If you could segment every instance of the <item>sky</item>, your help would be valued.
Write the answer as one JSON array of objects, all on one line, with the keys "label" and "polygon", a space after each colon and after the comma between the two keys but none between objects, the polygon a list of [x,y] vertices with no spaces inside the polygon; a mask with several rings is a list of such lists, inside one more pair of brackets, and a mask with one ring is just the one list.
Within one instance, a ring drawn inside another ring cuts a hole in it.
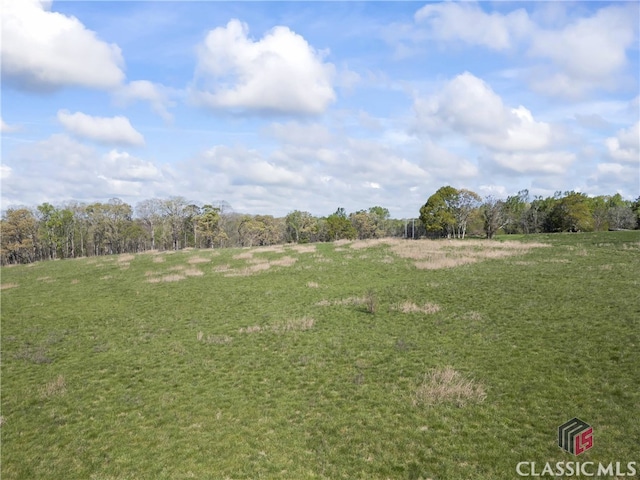
[{"label": "sky", "polygon": [[296,209],[327,216],[341,206],[349,212],[381,205],[396,218],[417,217],[420,206],[441,186],[450,185],[501,199],[527,188],[532,196],[575,190],[591,195],[619,194],[630,200],[640,196],[640,127],[639,2],[333,2],[84,1],[2,0],[1,63],[1,207],[103,201],[116,197],[132,205],[146,198],[180,196],[199,204],[227,202],[236,212],[282,216]]}]

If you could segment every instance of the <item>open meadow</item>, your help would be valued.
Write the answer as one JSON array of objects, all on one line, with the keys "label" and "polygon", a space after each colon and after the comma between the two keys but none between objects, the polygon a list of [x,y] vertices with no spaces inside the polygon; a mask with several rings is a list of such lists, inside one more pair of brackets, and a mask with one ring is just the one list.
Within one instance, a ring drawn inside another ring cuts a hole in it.
[{"label": "open meadow", "polygon": [[640,432],[640,231],[499,237],[496,241],[377,240],[233,249],[163,252],[43,262],[2,268],[2,354],[1,427],[3,480],[20,479],[370,479],[495,480],[517,478],[515,464],[524,461],[540,463],[577,460],[557,446],[557,426],[576,416],[594,427],[594,447],[578,457],[581,462],[639,461]]}]

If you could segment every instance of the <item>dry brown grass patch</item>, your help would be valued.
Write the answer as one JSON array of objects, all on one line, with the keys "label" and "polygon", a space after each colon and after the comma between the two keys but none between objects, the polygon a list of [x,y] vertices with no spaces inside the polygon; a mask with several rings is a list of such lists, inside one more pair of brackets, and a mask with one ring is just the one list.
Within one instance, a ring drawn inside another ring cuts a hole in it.
[{"label": "dry brown grass patch", "polygon": [[61,374],[56,379],[49,382],[42,387],[40,391],[41,398],[48,398],[54,396],[60,396],[66,394],[66,383],[64,378]]},{"label": "dry brown grass patch", "polygon": [[432,303],[426,303],[420,306],[408,301],[405,302],[398,304],[395,309],[403,313],[419,313],[432,314],[436,313],[442,309],[439,305]]},{"label": "dry brown grass patch", "polygon": [[269,246],[265,246],[257,247],[252,250],[255,253],[262,253],[271,252],[280,253],[284,253],[284,247],[281,245],[271,245]]},{"label": "dry brown grass patch", "polygon": [[161,263],[165,262],[165,258],[163,256],[157,255],[158,256],[154,256],[152,261],[155,263]]},{"label": "dry brown grass patch", "polygon": [[374,239],[358,240],[354,242],[350,245],[350,248],[358,250],[359,249],[369,248],[377,246],[384,244],[388,244],[393,240],[384,238],[382,239]]},{"label": "dry brown grass patch", "polygon": [[468,402],[481,402],[487,397],[483,386],[471,380],[466,379],[458,372],[451,367],[445,367],[436,369],[429,373],[425,374],[423,381],[416,389],[413,401],[414,405],[422,404],[431,406],[444,403],[453,403],[460,407],[465,405]]},{"label": "dry brown grass patch", "polygon": [[319,288],[319,284],[316,282],[307,282],[307,287],[312,288]]},{"label": "dry brown grass patch", "polygon": [[210,259],[197,256],[196,257],[192,257],[188,260],[188,264],[195,264],[208,263],[212,260]]},{"label": "dry brown grass patch", "polygon": [[423,240],[411,241],[395,239],[386,241],[391,245],[391,251],[400,257],[415,260],[415,267],[423,269],[437,269],[450,268],[488,259],[502,258],[526,253],[534,248],[546,247],[550,245],[539,243],[522,243],[514,241],[499,242],[490,240]]},{"label": "dry brown grass patch", "polygon": [[18,286],[18,284],[14,283],[5,283],[0,285],[0,290],[3,290],[13,288],[17,288]]},{"label": "dry brown grass patch", "polygon": [[75,284],[74,285],[79,283],[79,280],[77,279],[73,279],[72,281],[71,279],[71,284]]},{"label": "dry brown grass patch", "polygon": [[230,270],[231,270],[231,266],[228,264],[224,264],[222,265],[218,265],[213,268],[213,271],[216,272],[226,272]]},{"label": "dry brown grass patch", "polygon": [[228,344],[232,342],[232,337],[225,335],[207,335],[205,339],[204,333],[201,330],[197,335],[198,342],[203,342],[211,344]]},{"label": "dry brown grass patch", "polygon": [[117,261],[120,263],[125,262],[129,262],[135,259],[135,256],[132,254],[126,254],[118,256]]},{"label": "dry brown grass patch", "polygon": [[[184,275],[178,274],[169,274],[171,275],[166,275],[162,277],[161,277],[160,281],[163,282],[172,282],[184,280],[186,278]],[[150,278],[149,281],[151,280]]]},{"label": "dry brown grass patch", "polygon": [[114,277],[110,276],[112,275],[107,275],[99,278],[102,280],[108,280]]},{"label": "dry brown grass patch", "polygon": [[258,325],[241,328],[239,330],[240,333],[257,333],[264,332],[285,333],[293,331],[305,331],[311,329],[315,325],[315,321],[313,318],[305,316],[300,318],[288,320],[268,326],[258,326]]},{"label": "dry brown grass patch", "polygon": [[301,244],[303,245],[297,244],[299,245],[294,245],[289,247],[290,249],[295,251],[298,253],[311,253],[316,251],[316,246],[314,245],[307,245]]},{"label": "dry brown grass patch", "polygon": [[245,251],[245,252],[240,253],[232,256],[232,258],[237,260],[242,259],[251,259],[253,256],[253,252],[249,251]]},{"label": "dry brown grass patch", "polygon": [[331,302],[325,299],[323,299],[315,304],[316,306],[320,306],[322,307],[327,306],[331,306],[332,304]]},{"label": "dry brown grass patch", "polygon": [[280,259],[270,261],[269,264],[273,266],[282,266],[286,267],[291,266],[297,262],[297,258],[288,256],[286,256],[279,258]]},{"label": "dry brown grass patch", "polygon": [[182,272],[185,276],[203,276],[204,274],[202,271],[196,268],[189,268],[191,269],[187,269]]}]

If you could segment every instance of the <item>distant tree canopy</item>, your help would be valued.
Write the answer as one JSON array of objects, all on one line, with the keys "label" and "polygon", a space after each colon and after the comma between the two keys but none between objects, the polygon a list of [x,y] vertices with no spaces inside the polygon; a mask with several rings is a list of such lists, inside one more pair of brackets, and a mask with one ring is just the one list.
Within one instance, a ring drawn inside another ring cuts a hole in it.
[{"label": "distant tree canopy", "polygon": [[390,218],[389,210],[379,205],[349,213],[342,207],[326,217],[317,217],[308,212],[293,210],[282,219],[267,215],[236,214],[226,201],[199,205],[179,196],[143,200],[133,207],[117,198],[88,204],[73,202],[57,206],[45,202],[35,208],[15,207],[5,210],[0,223],[0,260],[2,264],[30,263],[34,261],[139,252],[150,250],[176,250],[188,247],[212,248],[335,241],[341,239],[366,239],[388,237],[419,238],[423,236],[464,238],[468,234],[491,238],[497,233],[517,234],[640,228],[640,196],[634,201],[626,201],[619,195],[590,197],[580,192],[558,192],[550,197],[530,197],[526,189],[503,200],[488,197],[483,200],[475,192],[444,185],[430,196],[420,210],[419,222]]}]

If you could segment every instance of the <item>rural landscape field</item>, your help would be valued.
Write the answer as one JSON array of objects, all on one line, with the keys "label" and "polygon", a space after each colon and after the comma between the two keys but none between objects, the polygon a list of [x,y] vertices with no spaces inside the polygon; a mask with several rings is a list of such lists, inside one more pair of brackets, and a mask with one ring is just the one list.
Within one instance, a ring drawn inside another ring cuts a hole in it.
[{"label": "rural landscape field", "polygon": [[2,268],[2,479],[356,479],[515,479],[518,461],[539,463],[576,460],[557,446],[557,426],[576,416],[594,427],[594,447],[580,456],[580,462],[638,461],[640,398],[640,231],[498,236],[496,240],[380,240],[263,247],[156,252],[39,262]]}]

